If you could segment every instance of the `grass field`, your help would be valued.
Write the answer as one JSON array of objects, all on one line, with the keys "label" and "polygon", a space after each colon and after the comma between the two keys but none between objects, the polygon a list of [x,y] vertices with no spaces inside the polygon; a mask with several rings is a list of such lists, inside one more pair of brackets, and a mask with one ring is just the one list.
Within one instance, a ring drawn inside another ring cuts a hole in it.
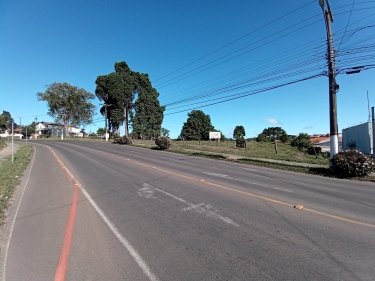
[{"label": "grass field", "polygon": [[[329,158],[325,156],[319,155],[317,157],[300,151],[296,148],[291,146],[288,144],[278,143],[278,154],[275,153],[275,148],[273,143],[257,142],[247,142],[247,150],[243,148],[236,148],[235,141],[225,141],[218,144],[217,142],[201,141],[201,144],[197,141],[173,141],[172,144],[171,151],[177,152],[185,150],[189,150],[207,152],[219,154],[230,154],[237,155],[242,157],[271,159],[287,161],[322,165],[327,166],[329,165]],[[152,147],[156,147],[154,141],[148,140],[134,140],[135,145],[152,148]]]}]

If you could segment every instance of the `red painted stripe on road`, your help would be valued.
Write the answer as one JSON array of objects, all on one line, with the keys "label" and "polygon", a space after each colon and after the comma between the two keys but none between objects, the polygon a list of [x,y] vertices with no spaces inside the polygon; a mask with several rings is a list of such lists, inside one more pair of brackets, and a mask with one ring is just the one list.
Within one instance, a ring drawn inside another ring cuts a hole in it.
[{"label": "red painted stripe on road", "polygon": [[74,184],[74,186],[73,197],[69,216],[68,221],[65,232],[62,249],[57,269],[56,270],[54,281],[64,281],[66,273],[68,261],[71,245],[73,233],[74,223],[76,215],[77,204],[78,200],[79,188],[79,184]]}]

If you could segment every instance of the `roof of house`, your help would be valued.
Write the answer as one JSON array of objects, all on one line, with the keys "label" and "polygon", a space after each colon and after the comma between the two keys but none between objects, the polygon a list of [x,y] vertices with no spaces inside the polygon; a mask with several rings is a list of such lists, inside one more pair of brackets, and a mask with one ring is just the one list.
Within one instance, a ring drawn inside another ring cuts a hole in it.
[{"label": "roof of house", "polygon": [[310,140],[311,142],[316,144],[317,143],[325,141],[329,141],[330,139],[330,137],[311,137]]}]

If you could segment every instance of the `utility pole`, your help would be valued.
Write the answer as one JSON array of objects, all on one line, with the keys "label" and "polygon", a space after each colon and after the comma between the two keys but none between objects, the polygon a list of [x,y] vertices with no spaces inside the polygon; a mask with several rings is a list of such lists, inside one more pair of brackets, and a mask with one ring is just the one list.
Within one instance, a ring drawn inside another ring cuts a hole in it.
[{"label": "utility pole", "polygon": [[330,126],[330,158],[331,158],[338,153],[338,132],[337,117],[337,113],[336,92],[338,88],[335,78],[335,52],[333,48],[333,39],[331,29],[331,22],[333,22],[333,18],[328,1],[329,0],[325,0],[327,6],[327,10],[325,10],[324,5],[324,0],[319,0],[319,3],[322,9],[324,15],[327,37],[327,56],[328,66],[329,88],[329,104]]},{"label": "utility pole", "polygon": [[107,131],[108,133],[107,120],[107,106],[108,105],[104,104],[105,110],[105,141],[108,141],[108,136]]},{"label": "utility pole", "polygon": [[124,111],[125,123],[125,136],[128,137],[128,116],[127,107],[124,107]]},{"label": "utility pole", "polygon": [[12,164],[14,161],[14,121],[12,121]]}]

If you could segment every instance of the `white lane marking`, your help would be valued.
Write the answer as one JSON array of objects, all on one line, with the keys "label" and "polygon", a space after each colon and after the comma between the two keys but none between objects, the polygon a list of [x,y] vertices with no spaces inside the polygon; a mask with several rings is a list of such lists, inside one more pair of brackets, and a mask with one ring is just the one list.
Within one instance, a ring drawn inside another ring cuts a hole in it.
[{"label": "white lane marking", "polygon": [[229,175],[221,174],[211,173],[207,172],[202,172],[209,175],[220,177],[224,177],[226,178],[233,179],[227,176]]},{"label": "white lane marking", "polygon": [[[120,232],[117,228],[108,218],[104,213],[98,206],[81,184],[79,184],[80,189],[95,210],[107,225],[112,232],[120,242],[124,246],[135,261],[141,269],[144,274],[148,277],[150,281],[159,281],[158,277],[154,274],[150,268],[140,255],[130,243]],[[60,159],[56,155],[57,159],[62,163]],[[66,171],[70,172],[67,168]],[[73,174],[71,178],[74,178]]]},{"label": "white lane marking", "polygon": [[147,264],[135,249],[125,237],[121,234],[117,228],[107,217],[104,213],[97,205],[95,202],[83,187],[80,184],[80,188],[82,192],[94,208],[99,215],[118,239],[128,251],[129,253],[133,258],[146,276],[152,281],[159,281],[158,277],[154,274]]},{"label": "white lane marking", "polygon": [[[158,158],[166,159],[172,161],[183,162],[181,161],[189,160],[187,159],[174,159],[166,157],[162,157],[160,155]],[[195,163],[185,162],[183,163],[193,164]]]},{"label": "white lane marking", "polygon": [[154,195],[155,189],[150,186],[151,185],[145,185],[144,183],[143,187],[144,186],[143,188],[139,189],[138,194],[143,197],[148,198],[156,198],[152,195]]},{"label": "white lane marking", "polygon": [[[248,168],[243,167],[239,167],[240,169],[247,170],[253,172],[259,172],[261,171],[260,170]],[[280,175],[280,173],[268,171],[266,170],[262,170],[261,172],[264,173],[262,172],[270,174]]]},{"label": "white lane marking", "polygon": [[252,172],[256,172],[260,170],[258,170],[249,168],[239,167],[241,169],[247,170]]},{"label": "white lane marking", "polygon": [[239,225],[237,224],[227,217],[224,217],[218,214],[218,211],[211,206],[211,205],[203,203],[195,205],[191,204],[190,203],[189,207],[183,209],[183,211],[192,210],[200,214],[202,214],[202,213],[209,217],[216,219],[219,219],[229,224],[231,224],[238,227]]},{"label": "white lane marking", "polygon": [[228,175],[220,174],[211,173],[207,172],[202,172],[209,175],[231,179],[245,183],[256,185],[279,190],[292,193],[294,191],[292,191],[285,189],[280,188],[267,185],[254,182],[246,181],[234,178],[229,177]]},{"label": "white lane marking", "polygon": [[221,220],[225,222],[226,223],[231,224],[238,227],[239,225],[234,222],[234,221],[227,217],[224,217],[219,214],[218,215],[218,211],[214,209],[211,205],[203,203],[195,205],[177,196],[167,192],[163,190],[152,186],[146,183],[143,183],[143,188],[141,189],[148,190],[154,190],[160,192],[181,202],[189,206],[181,210],[184,211],[194,211],[200,214],[203,214],[207,216],[212,218]]},{"label": "white lane marking", "polygon": [[29,173],[26,180],[24,189],[22,190],[16,211],[10,226],[9,229],[9,234],[5,233],[4,236],[4,240],[5,244],[4,248],[6,248],[1,252],[4,252],[3,257],[3,263],[1,280],[5,281],[6,279],[6,269],[7,259],[10,243],[10,242],[14,228],[15,223],[21,204],[25,191],[26,190],[33,166],[35,160],[36,152],[36,148],[34,145],[34,152],[32,162]]},{"label": "white lane marking", "polygon": [[292,193],[293,191],[288,190],[280,188],[275,187],[271,187],[271,188],[284,191],[287,192],[288,192]]}]

